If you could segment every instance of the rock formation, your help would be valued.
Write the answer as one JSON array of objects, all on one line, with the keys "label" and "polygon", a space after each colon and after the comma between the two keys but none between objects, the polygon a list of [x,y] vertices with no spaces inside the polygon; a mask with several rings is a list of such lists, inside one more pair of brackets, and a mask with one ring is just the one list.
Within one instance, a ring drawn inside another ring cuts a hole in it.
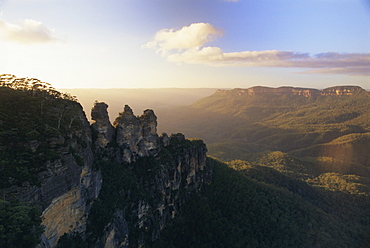
[{"label": "rock formation", "polygon": [[114,129],[110,122],[107,110],[108,106],[108,105],[103,102],[95,102],[94,106],[92,109],[91,113],[91,117],[94,122],[91,124],[92,128],[95,132],[96,138],[96,145],[101,148],[105,148],[109,142],[113,141]]},{"label": "rock formation", "polygon": [[356,94],[354,93],[367,92],[359,86],[337,86],[328,88],[321,90],[307,88],[285,87],[272,88],[270,87],[256,86],[246,89],[242,89],[238,88],[231,90],[217,90],[217,94],[225,94],[248,95],[285,95],[283,94],[292,95],[298,95],[308,97],[323,95],[327,96],[331,95],[342,96]]},{"label": "rock formation", "polygon": [[[165,159],[166,155],[158,155],[156,159],[152,158],[160,164],[158,166],[135,169],[142,172],[135,174],[140,186],[139,192],[133,193],[126,189],[121,189],[121,194],[128,195],[133,194],[143,196],[131,201],[122,209],[116,209],[113,220],[106,226],[104,231],[101,236],[94,244],[94,248],[121,247],[141,247],[147,243],[158,239],[162,230],[167,225],[168,221],[177,216],[190,195],[199,190],[206,184],[211,182],[212,170],[206,167],[206,154],[207,150],[205,145],[201,140],[189,141],[181,134],[177,134],[167,138],[165,134],[162,138],[170,139],[167,147],[162,149],[171,154],[171,158]],[[134,167],[143,166],[143,163],[132,162]]]},{"label": "rock formation", "polygon": [[119,115],[116,119],[113,124],[116,131],[116,141],[118,145],[121,149],[121,157],[123,161],[129,162],[134,161],[138,157],[154,155],[158,152],[159,146],[159,138],[157,134],[157,118],[152,110],[145,110],[142,116],[136,117],[133,113],[132,109],[126,104],[123,112],[119,113]]},{"label": "rock formation", "polygon": [[358,93],[365,92],[365,90],[358,86],[334,86],[336,87],[332,87],[321,90],[321,95],[334,95],[339,96],[352,95]]},{"label": "rock formation", "polygon": [[[140,184],[140,193],[135,194],[148,196],[131,201],[125,209],[116,209],[113,220],[104,228],[104,232],[94,243],[94,247],[139,247],[147,242],[158,238],[162,229],[166,226],[167,221],[175,217],[181,209],[188,196],[202,188],[205,183],[209,183],[211,179],[211,170],[206,170],[206,146],[201,140],[189,141],[181,134],[174,134],[169,137],[164,133],[160,138],[157,133],[157,118],[152,110],[145,110],[141,116],[135,116],[131,108],[127,104],[113,123],[114,139],[107,139],[106,130],[110,125],[105,104],[96,102],[92,112],[94,122],[92,126],[93,133],[102,134],[95,136],[97,144],[104,144],[99,151],[99,159],[117,164],[131,164],[138,171],[145,170],[135,175]],[[121,194],[126,194],[130,199],[130,190],[121,188]],[[152,168],[147,168],[148,164],[154,161],[160,165]],[[141,160],[146,157],[151,157],[150,161],[145,162]],[[109,148],[104,148],[110,142],[114,145]],[[103,142],[98,141],[103,137]],[[170,158],[166,157],[170,154]]]},{"label": "rock formation", "polygon": [[45,228],[45,232],[42,236],[42,247],[54,247],[59,239],[64,233],[77,232],[84,232],[86,225],[86,220],[93,200],[97,198],[101,187],[101,173],[92,169],[93,165],[94,157],[91,147],[92,137],[88,122],[84,114],[80,105],[76,103],[71,103],[68,107],[66,111],[72,111],[76,114],[74,118],[79,120],[78,125],[68,131],[57,137],[48,138],[46,141],[39,141],[35,140],[30,144],[30,148],[35,153],[38,146],[43,146],[57,155],[55,160],[51,160],[46,163],[46,169],[37,175],[40,181],[40,185],[31,185],[26,182],[21,186],[13,186],[5,190],[4,195],[10,199],[14,196],[24,202],[32,202],[42,207],[42,224]]},{"label": "rock formation", "polygon": [[[206,166],[206,146],[201,140],[187,141],[182,134],[157,136],[157,118],[152,110],[145,110],[141,116],[136,116],[127,104],[112,125],[107,112],[108,105],[102,102],[96,102],[91,112],[93,123],[89,124],[81,106],[70,97],[47,91],[38,95],[26,90],[21,92],[9,89],[13,93],[25,98],[29,97],[35,105],[22,111],[32,109],[32,116],[28,120],[38,120],[29,124],[18,115],[14,115],[15,120],[21,119],[27,128],[21,130],[18,122],[14,121],[8,131],[18,139],[9,146],[1,139],[0,150],[7,148],[10,153],[12,147],[23,149],[25,155],[35,160],[26,161],[16,158],[14,165],[5,161],[16,169],[20,168],[28,173],[32,169],[37,171],[19,179],[14,172],[8,170],[9,176],[2,176],[9,182],[3,182],[2,195],[6,201],[16,198],[40,207],[44,231],[38,248],[51,248],[64,241],[61,236],[82,238],[91,247],[140,247],[158,238],[170,219],[175,217],[192,194],[211,181],[212,170]],[[98,202],[112,211],[103,224],[94,222],[93,216]],[[102,225],[102,231],[92,238],[88,228],[95,225]],[[113,179],[108,176],[115,168],[118,176]],[[112,190],[118,198],[113,200],[114,206],[110,204]],[[112,186],[111,179],[115,181],[116,188],[106,188]],[[100,196],[103,189],[107,197]],[[0,121],[1,128],[8,126]],[[121,182],[130,181],[125,187]],[[102,199],[108,199],[108,203],[102,203]],[[26,163],[27,167],[21,167],[21,163]]]}]

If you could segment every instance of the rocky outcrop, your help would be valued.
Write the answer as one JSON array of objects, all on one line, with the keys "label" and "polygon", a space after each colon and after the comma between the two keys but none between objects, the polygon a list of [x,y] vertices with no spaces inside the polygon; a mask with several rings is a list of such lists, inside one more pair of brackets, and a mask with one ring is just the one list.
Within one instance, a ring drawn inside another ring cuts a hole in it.
[{"label": "rocky outcrop", "polygon": [[[210,182],[212,171],[206,167],[206,155],[207,149],[202,140],[189,141],[181,134],[174,134],[170,136],[164,133],[159,137],[157,133],[157,118],[152,110],[145,110],[141,116],[135,116],[131,108],[127,104],[113,123],[114,135],[112,140],[104,139],[104,146],[100,146],[98,159],[120,165],[134,173],[136,182],[139,187],[138,192],[133,193],[131,189],[119,188],[120,194],[126,196],[120,200],[131,199],[124,208],[116,208],[113,220],[104,227],[104,231],[98,239],[94,240],[92,245],[96,248],[111,247],[139,247],[158,238],[161,232],[168,222],[177,215],[188,198],[193,193],[201,189],[203,185]],[[105,133],[106,128],[98,128],[102,126],[110,127],[107,112],[107,105],[97,102],[92,110],[92,114],[95,121],[92,125],[93,133],[101,133],[102,135],[94,135],[97,143],[101,137],[107,137]],[[142,196],[131,200],[132,194]],[[112,145],[104,148],[110,141]]]},{"label": "rocky outcrop", "polygon": [[158,153],[159,145],[159,140],[157,132],[157,118],[153,111],[153,110],[148,109],[144,111],[143,115],[139,117],[142,127],[142,137],[141,149],[139,149],[139,155],[144,156],[154,155]]},{"label": "rocky outcrop", "polygon": [[107,110],[108,106],[106,103],[102,102],[95,102],[91,112],[91,117],[93,121],[92,125],[91,126],[95,133],[94,132],[96,146],[101,148],[105,148],[109,142],[112,142],[114,133],[115,132],[113,127],[110,122]]},{"label": "rocky outcrop", "polygon": [[[191,194],[198,191],[211,180],[211,170],[206,167],[206,156],[207,148],[201,140],[190,141],[180,134],[170,136],[163,134],[160,138],[157,133],[157,118],[152,110],[145,110],[141,116],[135,116],[131,108],[126,105],[112,126],[107,111],[108,105],[102,102],[96,102],[91,112],[93,123],[89,124],[80,104],[68,98],[52,97],[46,92],[47,97],[39,96],[37,104],[31,109],[33,114],[41,113],[41,117],[29,118],[40,120],[27,126],[23,134],[16,128],[18,123],[14,123],[14,136],[17,140],[12,147],[21,148],[34,160],[27,161],[30,166],[25,170],[37,168],[37,172],[21,180],[10,174],[8,186],[4,187],[1,192],[6,201],[14,198],[40,206],[42,223],[45,229],[38,248],[52,248],[63,242],[60,238],[67,233],[66,239],[77,236],[88,242],[88,247],[139,247],[159,237],[161,232],[168,222],[177,215]],[[95,204],[101,201],[100,193],[104,188],[107,196],[112,191],[117,192],[118,199],[114,199],[115,205],[112,210],[111,214],[102,226],[103,232],[91,238],[89,231]],[[106,188],[112,177],[102,177],[113,167],[124,169],[117,173],[119,181],[130,180],[135,188]],[[22,97],[36,97],[26,91]],[[2,141],[0,150],[7,147]],[[25,141],[21,142],[25,135]]]},{"label": "rocky outcrop", "polygon": [[42,223],[45,227],[45,231],[43,235],[43,247],[54,247],[59,239],[63,234],[72,232],[83,233],[86,228],[86,222],[93,200],[97,198],[101,187],[102,180],[100,172],[93,170],[93,153],[91,149],[91,145],[92,137],[87,120],[83,112],[79,112],[82,125],[66,136],[73,137],[67,146],[61,149],[61,159],[49,164],[47,172],[42,173],[43,181],[41,188],[41,201],[45,208],[42,214]]},{"label": "rocky outcrop", "polygon": [[358,86],[334,86],[336,87],[332,87],[321,90],[321,93],[319,94],[329,96],[331,95],[334,96],[345,96],[352,95],[358,93],[365,92],[365,90]]},{"label": "rocky outcrop", "polygon": [[[166,135],[161,136],[161,141],[169,139],[166,147],[162,146],[161,151],[156,157],[149,157],[145,160],[139,159],[131,164],[140,189],[137,193],[127,189],[121,188],[120,192],[128,198],[132,198],[131,194],[140,195],[136,200],[131,200],[123,209],[116,209],[113,220],[105,227],[103,235],[95,243],[94,248],[119,247],[141,247],[145,244],[159,238],[162,230],[166,227],[168,221],[176,217],[179,213],[190,196],[199,190],[205,185],[211,182],[212,170],[206,166],[206,155],[207,149],[204,143],[200,140],[189,141],[181,134],[176,134],[169,137]],[[157,166],[147,166],[154,161]]]},{"label": "rocky outcrop", "polygon": [[[170,136],[163,134],[160,138],[157,133],[157,118],[153,111],[148,109],[140,116],[136,116],[127,104],[112,125],[107,112],[108,105],[103,102],[95,102],[91,112],[93,123],[89,124],[81,106],[74,97],[66,93],[60,93],[50,86],[35,79],[18,79],[11,75],[0,75],[0,82],[3,87],[2,92],[1,103],[17,110],[16,114],[3,107],[0,116],[7,118],[0,120],[0,150],[5,157],[1,159],[1,193],[6,202],[16,198],[39,208],[44,229],[38,248],[52,248],[61,243],[61,247],[71,247],[67,243],[77,239],[90,247],[140,247],[149,242],[158,238],[161,232],[168,222],[177,215],[191,194],[201,189],[205,183],[210,182],[212,171],[206,167],[206,145],[200,140],[190,141],[180,134]],[[27,230],[35,228],[26,226]],[[40,223],[38,218],[34,223]]]},{"label": "rocky outcrop", "polygon": [[238,89],[229,90],[217,90],[217,93],[222,94],[228,94],[230,93],[238,95],[252,95],[250,96],[257,95],[282,95],[286,94],[293,95],[299,95],[307,97],[315,96],[320,94],[320,91],[316,89],[303,88],[285,87],[274,88],[268,87],[259,86],[255,86],[247,89],[242,89],[236,88]]},{"label": "rocky outcrop", "polygon": [[115,214],[114,215],[113,221],[107,225],[104,231],[103,237],[98,240],[94,245],[94,247],[115,248],[129,247],[130,243],[129,242],[129,227],[127,222],[126,222],[124,214],[122,210],[116,210]]},{"label": "rocky outcrop", "polygon": [[246,95],[297,95],[306,97],[321,96],[319,95],[330,96],[334,95],[337,96],[343,96],[350,95],[362,92],[365,92],[365,90],[358,86],[337,86],[328,88],[321,90],[306,88],[286,87],[272,88],[270,87],[257,86],[246,89],[242,89],[238,88],[231,90],[217,90],[216,94],[225,94]]},{"label": "rocky outcrop", "polygon": [[[66,233],[79,233],[85,236],[86,224],[91,204],[97,197],[101,187],[102,179],[99,172],[93,172],[92,167],[94,161],[102,159],[117,164],[133,164],[142,157],[160,158],[158,153],[174,142],[178,144],[186,141],[183,135],[176,135],[169,137],[165,134],[159,138],[157,131],[157,118],[152,110],[145,110],[142,116],[135,116],[130,107],[126,105],[123,112],[115,119],[114,126],[110,124],[109,117],[107,111],[108,105],[101,102],[96,102],[91,112],[93,121],[91,125],[91,131],[85,121],[79,132],[84,133],[84,140],[80,137],[61,150],[63,158],[50,164],[44,190],[54,194],[46,194],[48,198],[44,200],[43,223],[45,228],[42,247],[54,247],[62,235]],[[129,203],[130,214],[127,214],[127,209],[116,209],[113,221],[106,226],[102,235],[95,243],[93,247],[128,247],[130,242],[141,244],[159,237],[160,232],[165,226],[168,220],[176,215],[187,198],[180,195],[180,189],[188,195],[200,189],[205,179],[196,173],[204,170],[206,149],[204,144],[196,149],[190,147],[177,153],[175,157],[151,172],[152,177],[140,178],[140,185],[141,191],[155,199],[150,202],[145,198]],[[65,143],[65,138],[53,139],[53,147]],[[128,233],[136,233],[139,238],[133,239]],[[90,144],[85,147],[80,147],[77,142]],[[91,150],[91,144],[94,144],[95,149]],[[148,229],[152,230],[149,236]],[[170,152],[175,154],[175,150]],[[126,194],[130,194],[129,190]]]},{"label": "rocky outcrop", "polygon": [[44,236],[43,240],[46,241],[43,245],[45,247],[54,247],[59,239],[63,234],[72,232],[79,233],[83,233],[86,228],[86,222],[91,205],[91,201],[97,198],[101,187],[101,173],[93,172],[91,166],[82,168],[81,173],[76,181],[72,178],[68,180],[75,183],[80,182],[74,187],[65,193],[53,199],[49,206],[42,212],[42,224],[45,228]]},{"label": "rocky outcrop", "polygon": [[114,122],[113,125],[116,130],[116,142],[120,148],[121,159],[126,162],[130,162],[135,161],[137,157],[150,156],[157,154],[159,150],[159,138],[157,134],[157,118],[152,110],[145,110],[142,116],[136,117],[133,113],[132,109],[126,104],[123,112],[119,113],[119,115]]},{"label": "rocky outcrop", "polygon": [[[29,142],[30,150],[35,153],[53,154],[53,159],[48,160],[45,165],[45,169],[38,173],[37,177],[40,183],[37,185],[26,182],[22,185],[12,186],[5,190],[4,195],[10,199],[15,197],[25,202],[29,202],[41,206],[42,214],[42,224],[45,228],[42,238],[42,242],[41,247],[54,247],[61,236],[66,233],[75,232],[83,233],[86,227],[86,220],[93,200],[97,198],[101,187],[101,173],[93,170],[93,166],[94,156],[91,147],[92,137],[89,125],[81,106],[75,102],[67,102],[67,106],[59,105],[51,110],[59,112],[59,108],[63,108],[63,118],[73,114],[74,125],[71,125],[69,120],[65,122],[66,126],[61,126],[59,131],[51,129],[61,134],[42,140],[33,140]],[[41,152],[37,147],[45,147]],[[62,128],[67,128],[62,132]]]}]

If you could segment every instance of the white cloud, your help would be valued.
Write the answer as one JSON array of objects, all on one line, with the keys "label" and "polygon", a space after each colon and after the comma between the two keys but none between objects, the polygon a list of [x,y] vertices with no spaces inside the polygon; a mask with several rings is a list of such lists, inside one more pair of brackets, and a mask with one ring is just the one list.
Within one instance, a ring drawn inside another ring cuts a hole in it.
[{"label": "white cloud", "polygon": [[304,73],[331,74],[364,75],[368,76],[370,69],[370,53],[338,53],[332,52],[313,55],[306,53],[300,53],[289,51],[268,50],[262,51],[251,51],[233,52],[225,53],[220,47],[211,47],[203,46],[207,43],[222,35],[223,34],[210,24],[202,23],[196,23],[176,31],[169,29],[160,30],[155,36],[154,40],[146,44],[145,47],[154,48],[170,61],[178,63],[203,64],[214,66],[276,67],[307,68],[313,69]]},{"label": "white cloud", "polygon": [[0,32],[6,40],[29,44],[30,43],[38,43],[53,42],[58,40],[54,35],[54,30],[48,28],[41,22],[35,20],[29,19],[24,19],[19,22],[19,24],[14,24],[7,22],[3,20],[0,20]]},{"label": "white cloud", "polygon": [[291,63],[296,61],[305,59],[310,60],[309,54],[299,53],[295,53],[287,51],[278,51],[274,50],[260,51],[246,51],[240,52],[224,53],[221,48],[215,47],[204,47],[200,49],[197,48],[193,49],[189,49],[181,53],[174,54],[168,55],[168,60],[175,62],[181,62],[197,64],[206,64],[218,66],[252,66],[275,67],[289,67]]},{"label": "white cloud", "polygon": [[184,27],[179,30],[169,29],[163,29],[157,32],[155,36],[153,41],[147,43],[144,47],[157,49],[158,52],[166,53],[172,50],[180,50],[189,49],[197,47],[201,47],[205,44],[209,42],[222,35],[222,31],[216,29],[215,27],[208,23],[195,23],[188,26]]}]

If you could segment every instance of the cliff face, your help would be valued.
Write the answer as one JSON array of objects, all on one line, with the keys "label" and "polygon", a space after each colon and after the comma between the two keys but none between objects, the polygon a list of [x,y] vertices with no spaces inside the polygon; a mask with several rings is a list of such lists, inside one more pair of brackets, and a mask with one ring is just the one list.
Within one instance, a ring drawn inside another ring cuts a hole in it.
[{"label": "cliff face", "polygon": [[[116,119],[114,124],[116,135],[111,141],[112,145],[109,151],[100,148],[99,159],[105,161],[110,161],[112,165],[117,163],[130,173],[132,181],[130,185],[137,185],[133,189],[128,186],[119,186],[124,178],[118,179],[116,183],[110,182],[120,193],[117,197],[117,201],[124,201],[129,199],[123,206],[118,204],[111,211],[114,219],[106,223],[99,238],[92,237],[90,243],[94,247],[139,247],[158,238],[162,229],[166,226],[167,222],[178,214],[183,205],[191,194],[201,189],[204,184],[211,182],[211,170],[206,167],[206,154],[207,150],[205,145],[201,140],[189,141],[181,134],[172,135],[168,137],[165,133],[159,138],[156,132],[157,125],[156,118],[152,110],[146,110],[142,116],[136,117],[127,105]],[[109,174],[112,168],[102,168]],[[93,124],[93,132],[98,132],[94,128]],[[107,187],[103,185],[103,192]],[[91,223],[95,223],[92,216]],[[100,200],[104,201],[104,195]],[[95,211],[104,211],[99,209]]]},{"label": "cliff face", "polygon": [[332,87],[321,90],[321,95],[338,95],[336,96],[352,95],[358,93],[365,92],[365,90],[358,86],[335,86],[337,87]]},{"label": "cliff face", "polygon": [[113,123],[116,130],[116,141],[120,148],[121,158],[123,161],[128,162],[135,161],[137,156],[149,156],[157,154],[159,149],[159,138],[157,134],[157,118],[152,110],[145,110],[142,116],[136,117],[133,113],[132,109],[127,105],[125,105],[123,113],[122,111]]},{"label": "cliff face", "polygon": [[[64,233],[75,232],[83,232],[86,227],[86,220],[91,206],[89,202],[97,198],[101,187],[101,173],[92,169],[94,157],[91,147],[92,138],[89,124],[80,105],[75,102],[57,99],[50,102],[44,102],[42,111],[46,119],[56,119],[55,125],[58,129],[45,124],[45,129],[51,132],[50,137],[39,136],[39,137],[23,143],[24,149],[29,152],[31,156],[49,157],[43,165],[43,161],[38,161],[38,167],[42,168],[36,176],[39,182],[38,184],[32,184],[26,181],[21,184],[13,185],[5,189],[4,195],[10,199],[13,197],[25,202],[31,202],[41,207],[42,213],[42,224],[46,229],[42,236],[42,247],[54,247],[59,239]],[[37,115],[33,118],[40,118]]]},{"label": "cliff face", "polygon": [[[122,207],[117,207],[114,212],[113,220],[106,225],[102,234],[99,239],[93,242],[93,247],[141,247],[142,245],[155,240],[159,237],[161,232],[168,222],[179,214],[184,204],[191,194],[201,189],[204,184],[210,183],[211,177],[211,171],[205,167],[206,149],[204,144],[194,147],[184,147],[184,143],[190,142],[185,140],[178,140],[178,136],[172,136],[171,143],[168,148],[163,148],[168,151],[176,147],[180,150],[170,159],[164,161],[163,157],[158,159],[155,166],[145,166],[145,169],[135,168],[134,173],[136,179],[135,184],[141,185],[137,191],[127,188],[119,188],[125,199],[132,199]],[[141,166],[152,163],[145,159],[144,162],[134,163],[131,166]]]},{"label": "cliff face", "polygon": [[365,90],[358,86],[337,86],[328,88],[321,90],[306,88],[284,87],[275,88],[259,86],[255,86],[257,87],[252,87],[247,89],[243,89],[223,90],[217,90],[217,94],[225,94],[248,95],[298,95],[307,97],[320,96],[320,95],[327,96],[341,96],[350,95],[362,92],[365,92]]},{"label": "cliff face", "polygon": [[136,116],[127,104],[112,125],[107,112],[108,104],[97,102],[91,112],[93,123],[89,124],[80,104],[76,102],[75,97],[58,92],[48,84],[35,79],[19,79],[11,75],[5,75],[0,78],[0,151],[3,156],[1,160],[1,192],[6,202],[15,198],[23,202],[29,202],[35,206],[40,206],[42,222],[44,229],[39,247],[51,248],[57,246],[66,247],[65,240],[71,237],[81,238],[90,247],[139,247],[158,238],[168,221],[176,216],[190,195],[201,189],[204,184],[210,182],[212,171],[206,167],[206,145],[200,140],[190,141],[180,134],[168,136],[164,133],[160,138],[157,133],[157,118],[152,110],[145,110],[141,116]]},{"label": "cliff face", "polygon": [[[33,183],[26,181],[13,184],[5,189],[3,193],[9,201],[12,197],[41,206],[42,214],[42,224],[45,228],[39,247],[56,247],[61,237],[65,234],[81,237],[87,242],[89,247],[138,247],[157,238],[169,220],[175,217],[191,194],[201,189],[203,185],[211,181],[211,170],[206,168],[206,145],[200,140],[190,141],[180,134],[168,136],[164,133],[160,138],[157,133],[157,118],[152,110],[145,110],[142,116],[135,116],[129,106],[125,106],[124,110],[116,119],[113,126],[110,122],[106,104],[97,102],[91,112],[93,121],[90,126],[80,105],[73,101],[54,99],[51,103],[41,101],[41,110],[36,106],[37,111],[42,111],[45,120],[51,120],[45,127],[51,134],[46,138],[44,133],[23,143],[24,149],[32,156],[48,157],[45,161],[40,161],[40,168],[35,180],[40,183]],[[107,209],[112,213],[104,222],[100,232],[92,234],[91,230],[94,225],[102,225],[93,215]],[[103,209],[98,207],[104,205]]]},{"label": "cliff face", "polygon": [[94,107],[91,112],[91,117],[94,122],[91,126],[92,128],[95,132],[96,137],[94,137],[96,147],[105,148],[109,142],[113,141],[113,136],[115,131],[109,120],[109,117],[107,111],[108,105],[102,102],[101,103],[97,102],[95,102]]}]

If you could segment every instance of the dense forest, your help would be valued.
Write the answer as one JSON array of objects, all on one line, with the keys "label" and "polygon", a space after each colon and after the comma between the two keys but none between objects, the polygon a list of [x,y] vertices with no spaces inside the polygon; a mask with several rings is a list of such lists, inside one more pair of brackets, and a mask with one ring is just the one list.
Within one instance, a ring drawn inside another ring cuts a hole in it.
[{"label": "dense forest", "polygon": [[58,144],[51,148],[48,141],[64,136],[66,130],[70,130],[80,122],[79,117],[76,113],[81,109],[80,105],[76,102],[76,98],[67,93],[62,93],[56,90],[49,84],[36,79],[29,79],[19,78],[9,75],[2,75],[0,79],[0,144],[1,150],[0,171],[0,187],[2,188],[14,185],[20,185],[25,182],[33,184],[38,184],[36,175],[45,168],[45,162],[57,159],[58,155],[55,151],[58,147]]},{"label": "dense forest", "polygon": [[[235,241],[233,247],[368,247],[370,235],[369,225],[370,183],[370,94],[357,86],[329,88],[324,95],[319,93],[312,96],[276,93],[246,94],[246,90],[240,89],[219,91],[190,105],[160,114],[163,130],[175,128],[191,137],[200,137],[206,141],[210,155],[227,163],[212,160],[215,165],[213,182],[211,186],[201,192],[182,217],[176,220],[161,241],[154,245],[160,246],[186,247],[186,238],[192,241],[190,247],[214,247],[218,242],[220,247],[230,247],[230,242]],[[215,218],[223,222],[219,225],[201,223],[203,216],[209,217],[209,222]],[[199,219],[189,217],[193,215],[198,216]],[[255,188],[260,193],[252,193]]]},{"label": "dense forest", "polygon": [[[42,207],[39,202],[22,202],[11,194],[13,187],[40,187],[40,173],[46,172],[47,164],[60,158],[59,152],[78,139],[69,135],[71,130],[80,128],[81,122],[80,117],[77,113],[81,112],[81,106],[76,102],[76,98],[67,93],[62,93],[58,91],[49,84],[36,79],[20,78],[10,75],[1,75],[0,80],[0,186],[2,198],[0,202],[0,247],[34,247],[40,243],[40,237],[44,230],[41,224],[41,217]],[[77,156],[72,148],[63,153],[74,155],[79,162],[83,165],[83,158]]]},{"label": "dense forest", "polygon": [[[243,161],[236,161],[226,164],[214,159],[210,158],[208,162],[214,165],[214,176],[212,184],[207,187],[195,196],[178,218],[174,219],[165,231],[160,240],[156,241],[151,247],[359,247],[364,248],[369,246],[369,230],[370,213],[369,191],[355,190],[348,189],[354,185],[344,178],[340,179],[333,175],[327,176],[327,182],[321,182],[320,187],[313,186],[307,182],[287,175],[267,166],[254,164]],[[285,166],[287,161],[281,161],[276,165]],[[329,185],[328,181],[336,185]]]}]

